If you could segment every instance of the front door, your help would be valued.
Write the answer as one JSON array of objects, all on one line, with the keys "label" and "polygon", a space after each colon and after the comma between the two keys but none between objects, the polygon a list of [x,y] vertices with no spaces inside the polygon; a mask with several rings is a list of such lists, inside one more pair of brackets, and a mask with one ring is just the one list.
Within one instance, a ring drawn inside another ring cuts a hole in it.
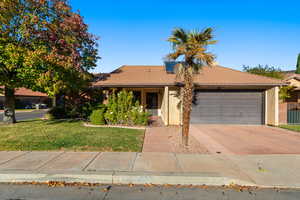
[{"label": "front door", "polygon": [[146,108],[149,113],[154,116],[157,116],[158,114],[158,93],[152,92],[148,92],[150,93],[146,93]]}]

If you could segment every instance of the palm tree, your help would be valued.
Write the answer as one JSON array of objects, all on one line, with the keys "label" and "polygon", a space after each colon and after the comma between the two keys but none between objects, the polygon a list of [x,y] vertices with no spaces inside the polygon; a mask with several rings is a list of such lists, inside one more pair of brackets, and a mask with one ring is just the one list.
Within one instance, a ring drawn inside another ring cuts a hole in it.
[{"label": "palm tree", "polygon": [[180,28],[173,29],[172,35],[167,40],[172,43],[173,47],[173,52],[167,55],[167,59],[174,61],[179,60],[180,62],[176,67],[176,71],[177,77],[181,78],[184,82],[184,86],[182,91],[183,103],[183,116],[182,137],[182,141],[185,146],[188,146],[189,127],[190,123],[190,117],[192,106],[193,95],[194,85],[193,76],[201,70],[203,66],[212,66],[214,62],[215,56],[211,53],[207,52],[207,46],[217,43],[213,38],[212,32],[213,30],[212,28],[208,28],[200,32],[196,31],[186,31]]}]

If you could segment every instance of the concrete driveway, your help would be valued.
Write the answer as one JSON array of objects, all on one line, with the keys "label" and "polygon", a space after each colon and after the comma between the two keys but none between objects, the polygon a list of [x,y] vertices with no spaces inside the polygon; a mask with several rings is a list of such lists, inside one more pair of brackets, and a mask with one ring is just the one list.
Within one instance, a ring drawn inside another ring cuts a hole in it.
[{"label": "concrete driveway", "polygon": [[293,132],[279,128],[264,126],[231,125],[203,125],[193,124],[191,126],[190,133],[192,137],[196,138],[201,145],[205,146],[208,151],[213,154],[217,153],[218,154],[300,154],[300,133]]},{"label": "concrete driveway", "polygon": [[191,136],[189,139],[190,143],[189,142],[189,147],[187,148],[182,145],[181,136],[181,130],[179,126],[170,126],[168,127],[163,126],[159,127],[150,127],[146,129],[145,134],[143,147],[142,151],[145,152],[149,152],[182,153],[187,153],[204,154],[208,154],[208,152],[206,148],[198,142],[195,138]]}]

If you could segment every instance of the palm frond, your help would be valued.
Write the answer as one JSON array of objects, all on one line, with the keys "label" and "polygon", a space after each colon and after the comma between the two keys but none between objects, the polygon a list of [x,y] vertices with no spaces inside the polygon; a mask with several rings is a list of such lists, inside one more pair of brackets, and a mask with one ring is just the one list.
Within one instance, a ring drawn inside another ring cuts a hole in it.
[{"label": "palm frond", "polygon": [[192,69],[191,73],[194,74],[200,73],[198,72],[201,71],[201,70],[204,65],[204,64],[200,62],[201,63],[197,63],[195,62],[191,68]]},{"label": "palm frond", "polygon": [[176,80],[177,79],[182,79],[184,75],[185,69],[186,69],[183,63],[178,63],[175,67]]},{"label": "palm frond", "polygon": [[167,55],[167,58],[171,60],[176,60],[183,55],[184,61],[178,69],[177,73],[179,77],[183,75],[183,70],[189,70],[184,72],[193,73],[197,73],[204,66],[209,66],[213,65],[215,57],[212,53],[207,52],[207,46],[217,42],[212,38],[214,37],[212,33],[214,29],[210,28],[205,29],[202,31],[196,31],[196,30],[188,32],[181,28],[177,28],[173,30],[172,34],[168,40],[168,41],[172,43],[173,45],[174,52]]},{"label": "palm frond", "polygon": [[180,56],[182,55],[177,51],[176,52],[168,54],[166,58],[168,59],[166,60],[174,60],[174,61]]},{"label": "palm frond", "polygon": [[179,45],[181,43],[178,38],[177,38],[173,36],[172,36],[168,38],[168,41],[172,43],[174,45],[172,46]]},{"label": "palm frond", "polygon": [[180,56],[184,55],[186,50],[185,51],[185,46],[183,45],[178,45],[173,53],[168,54],[167,57],[168,60],[175,60],[179,58]]},{"label": "palm frond", "polygon": [[194,56],[196,57],[194,57],[196,61],[202,61],[200,62],[204,65],[210,66],[213,65],[215,59],[215,55],[211,53],[207,52],[199,52],[199,53]]},{"label": "palm frond", "polygon": [[188,35],[184,29],[180,28],[176,28],[172,31],[172,35],[168,38],[168,41],[172,43],[173,44],[173,48],[176,48],[176,46],[184,43],[188,40]]},{"label": "palm frond", "polygon": [[215,44],[217,42],[216,40],[212,40],[214,36],[213,37],[212,31],[213,33],[213,29],[212,28],[208,28],[200,32],[196,31],[195,30],[190,33],[190,40],[196,43],[201,43],[203,45]]},{"label": "palm frond", "polygon": [[177,28],[173,30],[173,34],[172,35],[177,38],[183,43],[184,43],[186,42],[188,38],[188,34],[187,33],[184,29],[180,28]]}]

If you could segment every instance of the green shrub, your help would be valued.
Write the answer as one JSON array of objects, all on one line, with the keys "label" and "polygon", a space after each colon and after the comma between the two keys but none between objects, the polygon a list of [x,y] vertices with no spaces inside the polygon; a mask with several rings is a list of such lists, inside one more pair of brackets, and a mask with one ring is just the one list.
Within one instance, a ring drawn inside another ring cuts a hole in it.
[{"label": "green shrub", "polygon": [[50,120],[54,120],[56,118],[52,117],[54,116],[48,113],[47,112],[44,116],[44,118]]},{"label": "green shrub", "polygon": [[63,119],[68,118],[68,116],[66,112],[64,107],[62,106],[57,106],[52,108],[48,111],[48,113],[47,118],[54,119]]},{"label": "green shrub", "polygon": [[104,117],[105,115],[105,120],[106,120],[108,124],[115,124],[119,123],[117,121],[117,116],[118,110],[117,102],[116,100],[117,98],[114,92],[113,94],[109,96],[108,101],[107,108],[107,112],[106,110]]},{"label": "green shrub", "polygon": [[97,109],[98,104],[103,102],[103,95],[102,90],[100,90],[93,88],[88,87],[78,91],[71,91],[73,90],[68,91],[68,93],[63,96],[57,96],[59,97],[58,106],[65,111],[65,115],[64,118],[76,118],[85,119],[85,120],[89,118],[93,110]]},{"label": "green shrub", "polygon": [[143,112],[142,114],[141,112],[136,122],[135,123],[135,124],[140,125],[144,125],[144,126],[148,125],[148,123],[150,115],[148,112]]},{"label": "green shrub", "polygon": [[115,93],[109,96],[107,107],[107,109],[104,116],[108,124],[113,124],[134,125],[147,125],[148,123],[149,114],[146,112],[144,112],[138,101],[134,102],[134,97],[132,92],[128,92],[124,90],[123,90],[116,95]]},{"label": "green shrub", "polygon": [[105,109],[96,109],[98,110],[94,110],[90,116],[90,120],[91,124],[98,125],[103,125],[105,124],[105,120],[104,115]]},{"label": "green shrub", "polygon": [[131,124],[136,125],[148,125],[148,121],[150,114],[147,112],[143,111],[142,105],[141,107],[138,101],[136,101],[135,105],[131,108],[130,113],[130,118]]},{"label": "green shrub", "polygon": [[106,111],[107,107],[105,104],[99,104],[95,106],[94,109],[104,109],[104,113]]}]

